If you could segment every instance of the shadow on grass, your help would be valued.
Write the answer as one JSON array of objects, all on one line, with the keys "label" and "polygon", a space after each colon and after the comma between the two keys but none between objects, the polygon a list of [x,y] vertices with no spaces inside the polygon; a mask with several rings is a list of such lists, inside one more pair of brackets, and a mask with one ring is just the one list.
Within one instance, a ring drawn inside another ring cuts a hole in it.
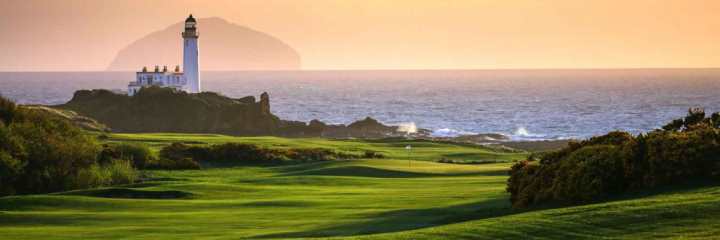
[{"label": "shadow on grass", "polygon": [[[399,232],[458,223],[553,209],[568,208],[568,210],[555,213],[549,212],[543,216],[554,218],[561,218],[565,215],[571,215],[569,219],[575,219],[587,215],[586,221],[592,222],[592,226],[602,226],[615,229],[631,226],[636,230],[649,221],[659,220],[688,219],[695,217],[713,219],[720,208],[718,204],[719,200],[714,200],[702,203],[685,202],[681,199],[673,200],[683,207],[670,211],[662,205],[652,208],[638,208],[625,211],[621,213],[610,211],[605,211],[601,209],[615,207],[602,204],[598,205],[572,205],[546,204],[525,209],[511,209],[508,199],[503,197],[466,204],[435,208],[404,210],[390,211],[368,216],[369,220],[354,223],[342,224],[304,231],[279,233],[255,236],[257,238],[309,238],[342,237]],[[709,194],[720,194],[716,184],[702,183],[690,183],[638,192],[625,194],[594,203],[610,203],[645,198],[665,194],[680,194],[692,192],[705,192]],[[559,226],[544,225],[539,228],[524,229],[523,232],[527,235],[541,236],[562,233],[565,225]],[[563,224],[565,221],[557,221],[550,224]],[[578,235],[567,235],[576,237]]]},{"label": "shadow on grass", "polygon": [[442,155],[443,157],[454,160],[454,159],[470,161],[483,161],[504,162],[511,162],[507,160],[496,159],[492,159],[493,157],[497,157],[497,155],[490,153],[452,153],[450,154],[446,154]]},{"label": "shadow on grass", "polygon": [[85,196],[93,197],[112,198],[146,199],[185,199],[190,198],[194,195],[188,192],[172,190],[158,191],[145,190],[126,188],[105,188],[99,189],[82,190],[66,192],[59,194],[62,195]]},{"label": "shadow on grass", "polygon": [[702,191],[713,191],[709,194],[720,194],[715,187],[720,186],[720,184],[710,181],[690,180],[685,182],[664,186],[660,186],[648,189],[636,190],[612,196],[597,199],[593,201],[573,203],[565,203],[554,201],[533,205],[527,208],[526,210],[540,210],[557,208],[574,207],[602,203],[608,203],[653,197],[655,196],[669,194],[679,194]]},{"label": "shadow on grass", "polygon": [[12,226],[19,227],[35,226],[39,227],[56,226],[89,226],[95,223],[100,222],[114,221],[115,220],[111,217],[87,214],[69,214],[61,216],[47,214],[25,213],[18,213],[4,214],[0,213],[0,226],[4,227],[8,227]]},{"label": "shadow on grass", "polygon": [[269,208],[276,207],[309,207],[315,205],[314,203],[303,201],[253,201],[255,202],[250,202],[241,204],[240,206],[247,207],[271,207]]},{"label": "shadow on grass", "polygon": [[337,237],[362,235],[395,232],[412,230],[474,220],[503,216],[516,213],[510,207],[509,203],[506,198],[496,198],[472,203],[444,207],[421,209],[400,210],[385,212],[369,216],[369,220],[363,222],[344,224],[305,231],[280,233],[256,236],[258,238],[303,238],[326,237]]},{"label": "shadow on grass", "polygon": [[433,173],[413,172],[378,168],[363,166],[343,166],[341,167],[334,167],[314,169],[284,174],[279,176],[335,176],[358,177],[383,178],[410,178],[433,177],[479,176],[507,176],[507,170],[500,170],[453,173]]}]

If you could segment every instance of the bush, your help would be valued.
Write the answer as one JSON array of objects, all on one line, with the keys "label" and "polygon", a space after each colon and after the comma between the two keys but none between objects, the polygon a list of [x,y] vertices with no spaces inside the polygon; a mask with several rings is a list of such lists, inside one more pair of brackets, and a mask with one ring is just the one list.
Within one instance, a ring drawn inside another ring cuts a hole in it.
[{"label": "bush", "polygon": [[4,123],[6,125],[10,125],[12,120],[14,119],[17,111],[17,107],[15,103],[4,97],[0,96],[0,122]]},{"label": "bush", "polygon": [[559,150],[531,156],[528,160],[516,163],[511,169],[507,187],[507,191],[511,193],[511,201],[514,207],[524,207],[534,204],[553,201],[568,203],[576,203],[593,201],[634,189],[642,189],[694,180],[705,180],[716,179],[720,173],[720,114],[713,114],[707,118],[701,109],[691,109],[685,118],[673,121],[659,130],[635,137],[625,132],[612,132],[606,135],[591,138],[585,141],[569,143],[567,147]]},{"label": "bush", "polygon": [[224,144],[214,145],[209,148],[208,159],[202,159],[199,161],[218,162],[227,162],[258,164],[270,164],[277,163],[283,160],[283,155],[279,152],[249,144],[231,143]]},{"label": "bush", "polygon": [[107,163],[112,160],[119,159],[127,160],[131,162],[133,166],[139,169],[145,169],[149,165],[154,163],[157,159],[157,158],[146,144],[136,143],[118,143],[120,144],[104,145],[102,150],[98,158],[99,162],[103,163]]},{"label": "bush", "polygon": [[553,199],[571,202],[585,202],[612,194],[621,192],[625,190],[624,179],[623,158],[623,154],[618,146],[608,145],[594,145],[581,148],[574,152],[558,165],[557,170],[560,173],[554,178],[552,187]]},{"label": "bush", "polygon": [[106,164],[94,164],[88,168],[80,171],[75,179],[72,188],[89,188],[114,185],[135,183],[139,175],[136,170],[128,160],[113,160]]},{"label": "bush", "polygon": [[349,154],[339,153],[329,149],[316,148],[312,149],[293,149],[287,150],[284,154],[287,158],[295,161],[306,162],[324,161],[343,160],[351,159],[357,157]]},{"label": "bush", "polygon": [[[9,132],[16,140],[23,150],[21,160],[26,163],[21,173],[15,181],[15,190],[19,193],[35,193],[59,191],[66,189],[80,170],[88,168],[96,162],[96,158],[100,148],[95,141],[69,122],[53,117],[41,112],[25,110],[16,114],[10,126],[8,126]],[[20,154],[11,150],[11,154]]]},{"label": "bush", "polygon": [[[115,184],[129,183],[135,181],[137,174],[128,161],[115,161],[108,159],[102,163],[98,162],[103,156],[95,138],[90,136],[74,125],[66,119],[44,111],[18,106],[4,98],[0,97],[0,195],[43,193]],[[132,159],[145,159],[147,148],[120,148],[119,153],[133,155]],[[102,150],[107,154],[113,152]]]},{"label": "bush", "polygon": [[127,184],[134,183],[139,176],[137,172],[130,161],[122,160],[116,160],[111,162],[111,164],[102,167],[101,170],[105,172],[108,177],[109,185]]},{"label": "bush", "polygon": [[14,158],[8,153],[4,151],[0,151],[0,196],[6,195],[10,195],[15,194],[15,190],[13,185],[16,179],[22,171],[22,162],[19,160]]},{"label": "bush", "polygon": [[171,159],[160,158],[158,162],[152,165],[148,166],[148,169],[169,170],[188,170],[201,169],[200,165],[196,161],[191,158]]},{"label": "bush", "polygon": [[364,152],[362,158],[371,159],[381,159],[386,157],[381,153],[375,151],[367,150],[365,151]]},{"label": "bush", "polygon": [[[192,146],[181,143],[174,143],[161,149],[160,156],[162,164],[157,166],[159,168],[168,169],[174,169],[174,164],[190,167],[195,167],[200,162],[227,164],[272,165],[288,162],[307,162],[341,160],[360,158],[362,156],[337,152],[332,150],[319,148],[309,149],[274,149],[264,148],[249,144],[233,143],[228,143],[209,146]],[[381,155],[373,155],[377,157]],[[190,162],[194,160],[194,164]]]},{"label": "bush", "polygon": [[187,145],[183,143],[173,143],[161,149],[159,154],[160,158],[157,163],[148,168],[155,169],[175,170],[188,169],[200,169],[200,165],[195,159],[205,159],[209,154],[208,149],[204,147],[199,147]]},{"label": "bush", "polygon": [[190,146],[182,143],[172,143],[172,144],[164,147],[160,150],[159,155],[161,159],[170,159],[174,160],[181,159],[189,157],[191,157],[191,153],[189,151]]}]

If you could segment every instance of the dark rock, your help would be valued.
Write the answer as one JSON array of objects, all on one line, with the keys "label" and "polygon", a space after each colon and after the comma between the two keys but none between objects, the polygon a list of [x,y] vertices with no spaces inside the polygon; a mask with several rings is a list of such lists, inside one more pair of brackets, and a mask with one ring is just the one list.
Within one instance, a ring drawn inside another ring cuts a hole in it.
[{"label": "dark rock", "polygon": [[238,102],[247,104],[251,104],[256,102],[256,100],[254,96],[248,96],[241,98],[237,99]]},{"label": "dark rock", "polygon": [[304,122],[282,120],[271,113],[269,93],[262,93],[258,102],[252,96],[235,99],[211,92],[191,94],[166,88],[152,87],[144,88],[133,97],[104,90],[78,90],[70,102],[55,107],[60,109],[73,111],[96,120],[107,125],[116,132],[169,132],[192,133],[215,133],[245,136],[267,135],[274,136],[297,137],[365,138],[379,138],[405,136],[397,131],[397,127],[387,126],[370,117],[347,125],[329,125],[318,120],[313,120],[308,124]]},{"label": "dark rock", "polygon": [[71,101],[56,108],[74,111],[85,116],[93,118],[109,126],[116,132],[171,132],[194,133],[218,133],[236,135],[275,135],[281,123],[280,119],[268,112],[263,112],[263,102],[250,102],[253,98],[234,99],[210,92],[191,94],[166,88],[151,87],[142,89],[139,93],[132,97],[103,90],[85,90],[77,91]]}]

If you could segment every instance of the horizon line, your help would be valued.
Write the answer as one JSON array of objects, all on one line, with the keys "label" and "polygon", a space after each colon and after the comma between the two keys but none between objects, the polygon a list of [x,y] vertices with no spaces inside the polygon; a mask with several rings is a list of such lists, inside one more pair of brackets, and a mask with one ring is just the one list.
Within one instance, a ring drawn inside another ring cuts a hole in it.
[{"label": "horizon line", "polygon": [[[201,72],[349,72],[372,71],[459,71],[569,71],[578,70],[582,71],[613,70],[720,70],[720,66],[718,67],[638,67],[616,68],[419,68],[377,69],[271,69],[263,70],[265,69],[225,70],[201,70]],[[99,73],[103,72],[112,73],[133,73],[137,71],[133,70],[49,70],[39,70],[35,71],[0,71],[0,73]]]}]

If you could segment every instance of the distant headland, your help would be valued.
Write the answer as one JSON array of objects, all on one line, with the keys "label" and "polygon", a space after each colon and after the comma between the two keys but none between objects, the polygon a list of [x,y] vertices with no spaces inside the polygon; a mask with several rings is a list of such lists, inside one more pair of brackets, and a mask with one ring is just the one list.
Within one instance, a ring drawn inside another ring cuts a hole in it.
[{"label": "distant headland", "polygon": [[[203,70],[211,71],[234,70],[299,70],[302,64],[300,54],[289,44],[271,35],[229,22],[221,18],[213,17],[211,18],[197,18],[198,24],[203,27],[200,31],[202,43],[200,58]],[[108,65],[107,70],[112,71],[136,71],[142,66],[151,66],[156,64],[174,66],[181,57],[182,42],[178,41],[179,33],[184,27],[185,22],[179,22],[162,30],[154,32],[137,40],[120,50],[112,62]]]}]

